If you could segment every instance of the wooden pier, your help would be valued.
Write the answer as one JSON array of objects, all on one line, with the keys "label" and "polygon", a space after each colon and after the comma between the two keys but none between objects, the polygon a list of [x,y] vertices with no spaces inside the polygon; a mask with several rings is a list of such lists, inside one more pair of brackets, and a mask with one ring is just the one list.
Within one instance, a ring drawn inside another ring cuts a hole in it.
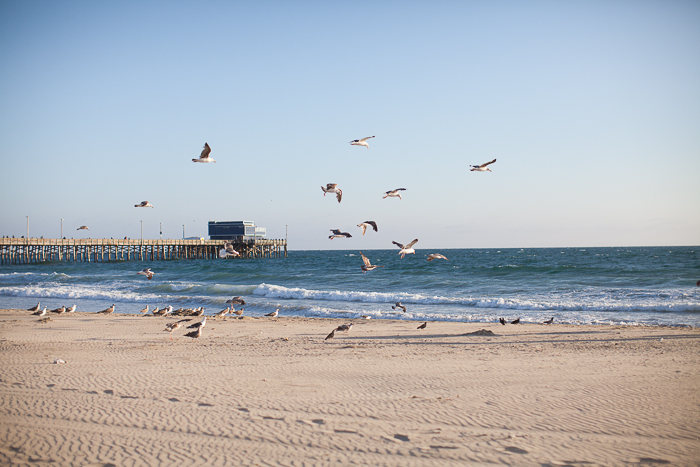
[{"label": "wooden pier", "polygon": [[[23,264],[53,261],[88,262],[173,260],[177,259],[219,259],[219,251],[224,247],[225,241],[217,240],[186,239],[180,240],[86,239],[0,238],[0,264]],[[233,247],[241,254],[236,258],[258,258],[287,257],[287,241],[283,239],[252,239],[233,241]]]}]

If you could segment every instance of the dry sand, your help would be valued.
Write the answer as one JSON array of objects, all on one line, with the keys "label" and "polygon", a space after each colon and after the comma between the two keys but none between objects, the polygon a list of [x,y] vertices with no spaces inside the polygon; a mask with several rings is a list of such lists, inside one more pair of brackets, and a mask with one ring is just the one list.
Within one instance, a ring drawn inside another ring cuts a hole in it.
[{"label": "dry sand", "polygon": [[[700,333],[699,329],[609,326],[513,325],[430,322],[425,330],[417,330],[418,322],[358,319],[351,331],[323,341],[339,320],[294,318],[209,320],[199,341],[184,337],[185,329],[175,330],[173,342],[163,328],[174,319],[125,315],[76,314],[56,316],[43,325],[27,311],[0,310],[1,379],[0,384],[0,463],[35,465],[416,465],[613,466],[646,465],[700,465]],[[482,329],[493,331],[494,335],[471,334]],[[67,363],[53,364],[58,357]]]}]

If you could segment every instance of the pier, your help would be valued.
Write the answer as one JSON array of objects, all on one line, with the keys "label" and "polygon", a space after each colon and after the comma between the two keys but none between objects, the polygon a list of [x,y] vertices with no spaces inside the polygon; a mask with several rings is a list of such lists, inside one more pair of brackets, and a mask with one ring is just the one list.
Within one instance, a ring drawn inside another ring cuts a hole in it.
[{"label": "pier", "polygon": [[[0,238],[0,264],[19,264],[38,263],[51,261],[87,262],[132,261],[145,261],[187,259],[219,259],[219,250],[223,248],[226,242],[221,240],[185,239],[148,239],[54,239],[32,238]],[[256,239],[232,240],[233,248],[241,254],[237,258],[260,258],[287,257],[287,239]]]}]

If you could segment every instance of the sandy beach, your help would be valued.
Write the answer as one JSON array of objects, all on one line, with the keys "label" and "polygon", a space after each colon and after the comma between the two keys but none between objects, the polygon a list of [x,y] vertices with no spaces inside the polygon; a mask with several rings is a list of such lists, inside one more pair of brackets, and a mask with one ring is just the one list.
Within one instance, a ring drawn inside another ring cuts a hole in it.
[{"label": "sandy beach", "polygon": [[164,325],[177,319],[128,315],[64,314],[42,324],[26,310],[1,310],[0,315],[1,376],[0,385],[0,465],[374,465],[378,466],[493,465],[535,466],[698,465],[700,445],[700,330],[693,328],[546,325],[509,325],[474,323],[431,322],[421,331],[415,321],[355,320],[351,332],[336,332],[333,339],[323,340],[330,331],[347,321],[304,318],[209,319],[201,339],[184,338],[184,328],[175,331],[171,342]]}]

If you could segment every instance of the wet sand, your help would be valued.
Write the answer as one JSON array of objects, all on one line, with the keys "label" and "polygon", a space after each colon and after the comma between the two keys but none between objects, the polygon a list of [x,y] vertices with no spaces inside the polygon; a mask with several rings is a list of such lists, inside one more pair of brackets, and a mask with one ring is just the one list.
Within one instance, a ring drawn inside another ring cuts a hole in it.
[{"label": "wet sand", "polygon": [[700,330],[688,328],[501,324],[429,322],[425,330],[416,329],[420,321],[356,320],[350,333],[336,332],[334,339],[323,340],[333,328],[348,321],[301,318],[209,319],[200,340],[187,339],[184,328],[175,331],[171,342],[164,325],[177,319],[129,315],[63,314],[44,324],[25,310],[0,310],[0,345],[2,360],[0,383],[0,464],[65,465],[346,465],[405,466],[466,465],[563,466],[698,465],[700,453]]}]

